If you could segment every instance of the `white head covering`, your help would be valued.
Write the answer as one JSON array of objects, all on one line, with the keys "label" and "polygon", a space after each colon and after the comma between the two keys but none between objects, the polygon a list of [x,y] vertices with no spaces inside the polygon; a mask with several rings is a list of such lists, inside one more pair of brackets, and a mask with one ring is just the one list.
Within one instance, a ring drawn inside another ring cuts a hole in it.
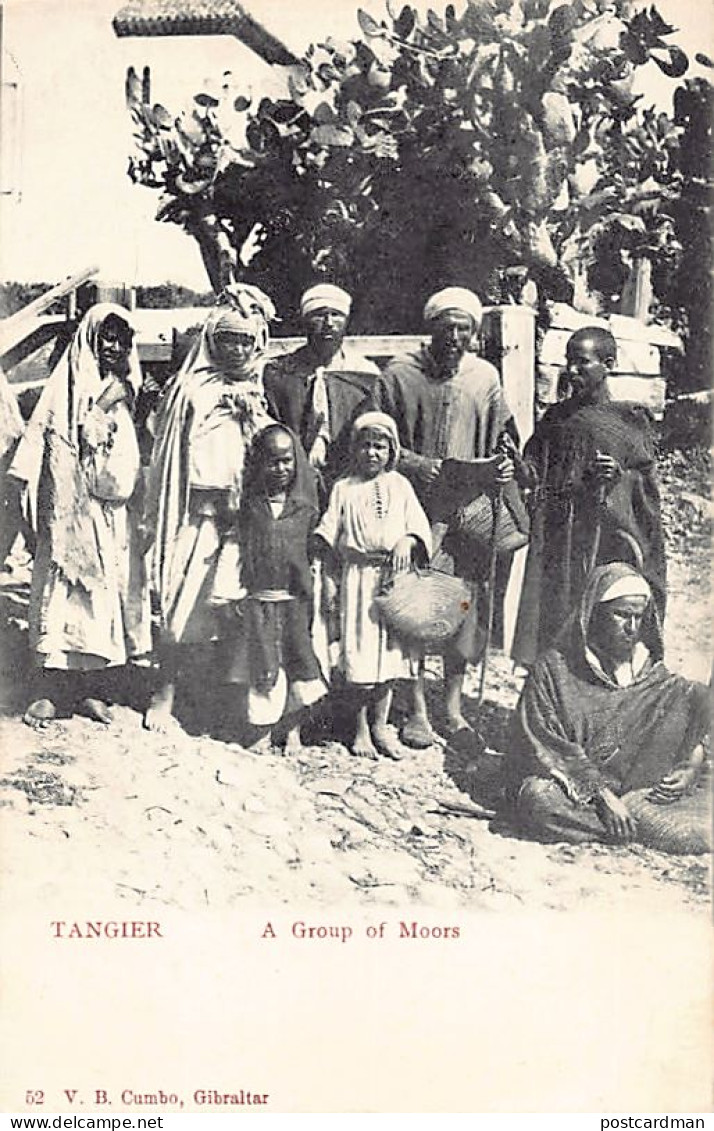
[{"label": "white head covering", "polygon": [[39,527],[41,483],[50,485],[51,505],[42,507],[42,517],[48,528],[53,565],[71,585],[79,585],[88,591],[106,586],[104,567],[98,547],[87,479],[81,456],[81,431],[106,385],[99,366],[99,346],[104,323],[111,317],[123,322],[132,334],[125,379],[135,396],[141,387],[142,377],[131,315],[123,307],[109,303],[98,303],[89,308],[49,377],[17,448],[10,470],[11,475],[28,484],[23,506],[34,529]]},{"label": "white head covering", "polygon": [[[208,313],[200,333],[195,339],[174,382],[174,386],[190,387],[202,384],[214,377],[228,376],[254,382],[258,380],[261,360],[269,342],[269,323],[275,316],[275,309],[269,297],[256,287],[240,283],[226,287]],[[215,346],[215,337],[218,332],[247,334],[253,337],[253,349],[239,370],[234,364],[230,375],[224,374],[218,362]]]},{"label": "white head covering", "polygon": [[223,290],[211,315],[207,320],[206,326],[209,349],[217,332],[251,333],[255,339],[257,353],[263,352],[268,344],[268,325],[277,315],[271,299],[257,287],[241,283],[234,283]]},{"label": "white head covering", "polygon": [[[168,623],[183,583],[185,569],[180,553],[176,553],[176,538],[187,518],[190,493],[189,459],[192,437],[215,409],[215,402],[201,414],[194,408],[200,390],[211,383],[218,382],[218,391],[235,380],[236,384],[230,395],[236,405],[239,400],[244,413],[241,429],[246,445],[258,430],[270,422],[262,390],[262,355],[268,343],[268,322],[276,315],[272,302],[259,288],[243,284],[233,284],[222,292],[216,305],[210,311],[179,372],[161,404],[157,413],[156,432],[146,487],[145,516],[146,527],[155,535],[151,555],[152,579],[164,624]],[[215,336],[218,328],[223,332],[248,333],[254,337],[253,350],[243,365],[228,372],[219,367],[215,357]],[[241,484],[238,477],[232,489],[234,500],[238,500]]]},{"label": "white head covering", "polygon": [[389,440],[391,451],[391,455],[388,467],[389,471],[397,464],[400,448],[397,426],[395,420],[387,414],[379,411],[369,411],[357,417],[352,425],[351,442],[353,449],[359,435],[363,430],[371,430],[382,433]]},{"label": "white head covering", "polygon": [[[46,382],[39,400],[26,427],[23,438],[16,452],[10,474],[30,484],[30,500],[37,492],[45,444],[45,433],[50,429],[61,436],[77,449],[79,441],[79,430],[85,415],[102,391],[103,381],[99,368],[98,349],[102,327],[107,318],[112,316],[123,322],[134,333],[130,314],[124,307],[111,303],[98,303],[88,309],[78,326],[72,338]],[[126,379],[135,395],[141,387],[142,377],[135,337],[133,337],[129,353]]]},{"label": "white head covering", "polygon": [[352,306],[351,296],[341,288],[331,284],[318,284],[305,291],[301,299],[300,312],[303,317],[319,309],[325,308],[336,311],[348,317]]},{"label": "white head covering", "polygon": [[480,326],[482,318],[482,305],[477,295],[468,289],[459,287],[448,287],[436,293],[429,298],[425,305],[423,313],[424,320],[428,322],[436,318],[441,314],[450,310],[456,310],[469,316],[473,319],[476,329]]},{"label": "white head covering", "polygon": [[651,589],[644,577],[633,573],[613,581],[605,590],[596,603],[601,604],[615,600],[619,598],[644,597],[650,600],[652,596]]}]

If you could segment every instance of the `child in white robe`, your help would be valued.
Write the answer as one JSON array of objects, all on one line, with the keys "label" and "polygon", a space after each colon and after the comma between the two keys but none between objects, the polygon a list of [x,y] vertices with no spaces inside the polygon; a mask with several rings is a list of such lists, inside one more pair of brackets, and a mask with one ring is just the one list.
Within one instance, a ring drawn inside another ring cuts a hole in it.
[{"label": "child in white robe", "polygon": [[[352,752],[374,759],[379,751],[391,757],[400,756],[387,726],[394,680],[416,678],[418,657],[411,646],[396,638],[381,620],[374,600],[383,586],[386,574],[409,569],[416,554],[427,560],[432,546],[429,522],[409,481],[394,469],[398,458],[397,426],[392,418],[380,412],[369,412],[358,417],[353,426],[350,473],[335,482],[326,511],[315,532],[316,551],[326,558],[325,584],[329,586],[329,575],[339,573],[340,647],[339,666],[347,683],[354,686],[359,701]],[[333,553],[320,553],[327,546]]]}]

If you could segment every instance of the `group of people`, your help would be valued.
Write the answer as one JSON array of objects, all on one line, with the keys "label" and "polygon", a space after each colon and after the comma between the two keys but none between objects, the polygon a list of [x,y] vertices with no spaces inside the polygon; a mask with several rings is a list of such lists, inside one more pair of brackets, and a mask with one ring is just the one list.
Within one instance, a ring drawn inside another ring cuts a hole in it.
[{"label": "group of people", "polygon": [[[38,663],[39,686],[24,716],[33,727],[76,711],[108,725],[111,709],[96,689],[93,672],[153,654],[155,679],[144,721],[150,731],[173,726],[176,689],[185,657],[198,645],[218,646],[218,681],[234,687],[243,717],[266,740],[297,748],[306,715],[338,685],[352,714],[349,747],[356,756],[398,758],[403,745],[425,749],[435,740],[424,687],[424,648],[395,631],[381,613],[379,597],[395,577],[427,564],[467,583],[470,624],[443,644],[444,689],[442,730],[452,747],[475,750],[478,739],[462,710],[464,673],[484,650],[483,622],[493,583],[493,545],[473,540],[464,521],[464,492],[450,489],[461,474],[473,496],[494,500],[516,484],[531,514],[531,538],[513,654],[529,671],[514,725],[508,792],[511,819],[529,835],[549,839],[625,841],[639,835],[643,808],[682,805],[701,775],[706,718],[703,689],[668,673],[662,662],[660,627],[665,608],[665,565],[651,417],[643,408],[611,401],[606,378],[616,365],[616,345],[609,331],[589,326],[568,341],[565,396],[539,422],[523,453],[496,369],[473,350],[482,315],[479,297],[463,287],[446,287],[424,305],[426,340],[422,348],[380,369],[345,342],[352,298],[337,285],[319,284],[306,290],[300,305],[307,342],[297,351],[265,360],[274,305],[260,289],[240,282],[225,289],[149,418],[152,458],[142,467],[135,409],[142,379],[130,313],[107,303],[91,307],[51,376],[11,458],[8,475],[18,485],[34,558],[29,617],[30,645]],[[394,683],[410,683],[409,710],[397,738],[388,723]],[[627,806],[632,791],[644,790],[635,819]]]}]

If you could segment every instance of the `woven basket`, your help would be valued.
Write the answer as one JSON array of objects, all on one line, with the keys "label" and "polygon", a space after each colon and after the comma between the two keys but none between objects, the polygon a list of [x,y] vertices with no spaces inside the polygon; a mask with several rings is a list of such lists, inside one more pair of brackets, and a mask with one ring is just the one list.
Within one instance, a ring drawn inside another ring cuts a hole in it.
[{"label": "woven basket", "polygon": [[452,638],[459,630],[471,606],[472,596],[469,585],[461,579],[433,569],[424,569],[397,574],[389,584],[387,591],[375,598],[375,604],[382,620],[395,634],[405,639],[427,645],[439,645]]},{"label": "woven basket", "polygon": [[[509,482],[504,488],[495,535],[495,549],[498,554],[510,554],[528,544],[530,524],[528,513],[521,497],[519,489],[515,482]],[[491,495],[482,494],[459,510],[457,521],[457,529],[465,535],[481,549],[489,550],[492,546],[495,501]]]},{"label": "woven basket", "polygon": [[672,854],[704,854],[712,851],[712,811],[710,793],[706,783],[702,783],[691,793],[668,805],[659,805],[647,800],[650,789],[635,790],[625,795],[625,800],[628,810],[637,822],[637,842],[659,851]]}]

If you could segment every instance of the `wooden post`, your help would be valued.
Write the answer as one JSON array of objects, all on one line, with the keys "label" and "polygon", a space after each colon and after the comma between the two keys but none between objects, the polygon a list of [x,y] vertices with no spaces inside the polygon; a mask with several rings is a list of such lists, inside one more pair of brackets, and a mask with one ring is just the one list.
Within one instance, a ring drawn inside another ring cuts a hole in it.
[{"label": "wooden post", "polygon": [[482,334],[486,342],[486,355],[499,369],[506,400],[514,416],[522,443],[530,437],[534,429],[535,375],[535,312],[530,306],[514,305],[486,308]]},{"label": "wooden post", "polygon": [[[531,437],[535,422],[535,380],[536,368],[535,345],[535,310],[518,304],[490,308],[485,312],[483,332],[487,343],[487,354],[498,366],[507,403],[513,414],[522,445]],[[504,650],[509,653],[512,645],[525,568],[527,546],[513,554],[511,570],[503,601],[503,624]]]},{"label": "wooden post", "polygon": [[643,323],[647,322],[653,297],[652,274],[652,262],[647,256],[639,256],[634,259],[630,267],[629,275],[622,293],[620,301],[620,314],[635,318]]}]

